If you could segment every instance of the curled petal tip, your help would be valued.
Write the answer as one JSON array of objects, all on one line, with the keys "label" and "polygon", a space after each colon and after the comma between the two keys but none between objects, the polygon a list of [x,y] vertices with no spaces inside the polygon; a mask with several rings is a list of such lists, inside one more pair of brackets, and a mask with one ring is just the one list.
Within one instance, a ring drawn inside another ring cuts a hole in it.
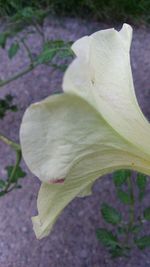
[{"label": "curled petal tip", "polygon": [[125,42],[127,43],[129,39],[129,47],[130,49],[130,44],[132,37],[132,31],[133,31],[132,27],[128,24],[124,23],[120,31],[120,33],[122,36]]}]

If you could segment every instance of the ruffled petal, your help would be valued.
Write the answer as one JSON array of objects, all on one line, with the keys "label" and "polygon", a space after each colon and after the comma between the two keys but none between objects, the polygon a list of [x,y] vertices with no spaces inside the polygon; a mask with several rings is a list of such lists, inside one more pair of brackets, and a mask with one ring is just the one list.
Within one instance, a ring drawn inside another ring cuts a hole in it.
[{"label": "ruffled petal", "polygon": [[134,163],[133,160],[133,156],[128,153],[122,153],[116,150],[115,152],[108,149],[100,153],[95,153],[87,155],[83,158],[78,159],[78,160],[72,167],[69,171],[67,175],[66,179],[63,185],[57,184],[51,184],[43,183],[40,189],[37,202],[38,212],[38,216],[32,217],[33,227],[37,238],[40,239],[48,235],[57,219],[60,214],[69,203],[77,196],[84,196],[89,195],[92,191],[92,186],[95,180],[100,176],[113,171],[120,168],[132,167],[129,165],[135,164],[133,168],[143,172],[150,172],[149,167],[149,163],[137,157],[134,157]]},{"label": "ruffled petal", "polygon": [[150,126],[140,109],[135,96],[131,72],[129,52],[132,34],[131,26],[125,25],[119,33],[113,29],[98,32],[88,37],[87,36],[79,40],[73,45],[73,49],[77,57],[69,67],[65,75],[63,84],[64,94],[52,96],[38,103],[31,105],[26,111],[21,125],[20,134],[20,138],[23,156],[30,170],[44,182],[41,187],[38,199],[38,216],[33,218],[33,222],[34,228],[37,238],[41,238],[47,235],[50,231],[58,216],[69,202],[76,196],[82,196],[89,195],[94,181],[99,177],[115,170],[124,168],[136,170],[144,173],[150,175]]},{"label": "ruffled petal", "polygon": [[[105,155],[107,163],[105,169],[110,160],[111,163],[114,156],[116,154],[114,166],[125,166],[131,168],[137,168],[136,159],[138,157],[145,160],[147,169],[147,159],[143,153],[130,143],[126,142],[119,134],[112,129],[94,108],[78,96],[66,94],[50,96],[43,101],[30,106],[25,113],[22,123],[20,133],[20,138],[23,156],[30,170],[43,181],[51,183],[62,181],[67,177],[70,170],[79,160],[84,162],[87,169],[86,175],[95,172],[95,163],[96,161],[99,167],[97,171],[101,170],[105,162]],[[88,155],[90,158],[90,164],[88,168],[84,159],[87,159]],[[84,170],[82,166],[82,169],[79,168],[77,178]],[[97,161],[93,156],[96,152]],[[125,160],[125,156],[127,156],[127,160]]]},{"label": "ruffled petal", "polygon": [[42,184],[39,193],[37,203],[38,212],[38,216],[33,217],[32,220],[33,224],[33,228],[37,238],[40,239],[48,235],[57,219],[60,214],[65,207],[75,196],[79,194],[81,190],[86,188],[87,184],[90,184],[89,180],[77,180],[71,181],[69,180],[62,185],[55,184],[51,185],[49,185],[45,183]]},{"label": "ruffled petal", "polygon": [[97,112],[87,103],[79,97],[66,94],[56,95],[49,97],[43,101],[32,105],[26,111],[22,121],[20,132],[20,139],[23,156],[30,170],[43,181],[53,182],[65,179],[66,176],[70,168],[78,158],[96,150],[98,142],[102,134],[97,132],[101,130],[101,118]]},{"label": "ruffled petal", "polygon": [[[73,49],[77,56],[73,63],[69,67],[64,77],[63,88],[65,92],[76,94],[83,98],[95,107],[109,124],[121,135],[127,140],[135,145],[149,157],[150,157],[150,125],[142,113],[138,104],[135,94],[132,77],[129,52],[130,48],[132,33],[132,28],[125,23],[123,27],[119,32],[113,29],[99,31],[84,39],[82,38],[73,45]],[[87,41],[86,49],[84,51],[85,41]]]}]

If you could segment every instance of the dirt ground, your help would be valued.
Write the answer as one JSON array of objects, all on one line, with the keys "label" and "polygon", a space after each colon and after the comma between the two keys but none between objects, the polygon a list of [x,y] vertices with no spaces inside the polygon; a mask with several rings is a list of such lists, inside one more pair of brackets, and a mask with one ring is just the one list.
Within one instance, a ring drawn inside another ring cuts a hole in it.
[{"label": "dirt ground", "polygon": [[[81,198],[77,198],[67,207],[59,218],[51,234],[46,238],[40,241],[36,240],[33,230],[30,217],[36,214],[36,198],[40,183],[27,169],[23,161],[22,165],[28,174],[26,178],[22,181],[23,188],[11,193],[0,199],[0,267],[105,267],[150,267],[150,254],[148,249],[143,252],[135,249],[128,259],[121,258],[113,262],[106,251],[98,242],[95,236],[95,229],[104,225],[100,215],[100,204],[105,201],[110,202],[121,209],[123,206],[115,199],[114,190],[111,180],[111,174],[100,179],[95,183],[92,197]],[[4,120],[0,121],[0,131],[17,142],[20,122],[25,109],[31,103],[38,101],[55,92],[61,90],[62,73],[57,70],[53,70],[45,66],[40,66],[32,72],[21,78],[0,89],[0,98],[10,91],[14,95],[20,111],[16,113],[8,113]],[[150,29],[142,28],[135,28],[134,31],[132,49],[132,62],[134,79],[137,96],[141,107],[145,115],[150,119]],[[111,26],[98,23],[94,23],[73,19],[56,20],[48,19],[45,24],[45,33],[50,38],[56,39],[75,40],[82,36],[104,28],[108,28]],[[11,76],[15,71],[23,69],[28,63],[25,53],[22,48],[16,57],[10,63],[4,50],[0,50],[0,78]],[[0,143],[0,176],[6,176],[5,166],[11,164],[14,160],[14,155],[4,143]],[[37,35],[30,35],[29,42],[33,47],[33,52],[39,51],[41,45],[41,41]],[[145,204],[150,202],[150,195],[146,197]]]}]

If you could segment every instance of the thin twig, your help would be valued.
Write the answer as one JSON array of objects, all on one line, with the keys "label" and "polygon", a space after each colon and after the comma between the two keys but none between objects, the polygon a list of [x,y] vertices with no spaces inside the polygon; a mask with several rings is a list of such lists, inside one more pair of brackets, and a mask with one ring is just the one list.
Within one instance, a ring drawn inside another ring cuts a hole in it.
[{"label": "thin twig", "polygon": [[37,24],[37,23],[33,21],[33,25],[38,33],[41,35],[43,44],[45,43],[45,37],[44,33]]},{"label": "thin twig", "polygon": [[16,174],[16,172],[19,166],[22,156],[21,150],[17,150],[19,151],[16,151],[16,162],[14,166],[10,176],[6,185],[6,186],[3,191],[6,193],[7,193],[10,186]]},{"label": "thin twig", "polygon": [[20,145],[17,143],[13,141],[5,136],[1,134],[0,135],[0,140],[14,149],[14,150],[19,151],[20,151]]},{"label": "thin twig", "polygon": [[12,148],[16,151],[16,162],[12,170],[10,177],[9,177],[6,185],[4,189],[3,190],[4,193],[6,193],[10,191],[11,191],[11,190],[10,186],[16,174],[16,172],[19,166],[22,156],[21,148],[19,144],[11,140],[4,136],[5,135],[0,134],[0,140],[11,147]]},{"label": "thin twig", "polygon": [[24,47],[27,52],[29,58],[31,63],[30,66],[33,66],[34,64],[34,62],[31,51],[27,44],[24,40],[25,39],[20,39],[20,40]]},{"label": "thin twig", "polygon": [[0,87],[2,87],[7,84],[8,84],[13,81],[23,76],[31,71],[36,68],[38,64],[34,64],[34,65],[28,67],[21,72],[18,73],[11,77],[6,80],[0,82]]},{"label": "thin twig", "polygon": [[135,217],[134,210],[134,201],[135,203],[134,197],[133,186],[132,181],[132,177],[128,177],[128,184],[130,196],[131,201],[130,208],[130,224],[129,222],[130,226],[133,226],[135,218],[133,217]]}]

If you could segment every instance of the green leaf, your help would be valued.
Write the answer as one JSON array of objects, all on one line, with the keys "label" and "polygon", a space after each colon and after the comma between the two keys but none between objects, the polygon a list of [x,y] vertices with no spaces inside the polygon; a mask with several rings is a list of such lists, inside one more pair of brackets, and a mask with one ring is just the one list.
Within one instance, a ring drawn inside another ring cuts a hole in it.
[{"label": "green leaf", "polygon": [[63,48],[65,46],[65,42],[62,40],[49,40],[51,41],[47,41],[44,45],[44,49],[55,49],[53,48],[58,49]]},{"label": "green leaf", "polygon": [[142,225],[136,225],[132,226],[132,228],[130,230],[132,233],[137,234],[141,231],[142,227]]},{"label": "green leaf", "polygon": [[18,107],[16,105],[12,105],[11,107],[10,105],[10,110],[14,112],[17,112],[18,111]]},{"label": "green leaf", "polygon": [[8,51],[8,55],[11,60],[17,53],[20,48],[19,44],[17,43],[13,43],[10,47]]},{"label": "green leaf", "polygon": [[1,191],[0,193],[0,197],[4,196],[6,193],[7,192]]},{"label": "green leaf", "polygon": [[115,248],[110,250],[110,251],[112,258],[116,258],[124,256],[126,256],[127,258],[130,248],[124,247],[126,248],[119,246],[118,246]]},{"label": "green leaf", "polygon": [[145,191],[140,191],[139,194],[138,199],[139,197],[139,201],[142,201],[145,195]]},{"label": "green leaf", "polygon": [[48,63],[57,55],[64,58],[72,56],[72,53],[70,47],[70,42],[66,43],[62,40],[56,40],[52,41],[49,41],[45,43],[42,53],[37,57],[37,62],[40,64]]},{"label": "green leaf", "polygon": [[145,195],[145,191],[147,183],[147,176],[141,173],[138,173],[137,176],[136,183],[139,190],[139,196],[138,194],[139,201],[143,201],[141,200],[143,199]]},{"label": "green leaf", "polygon": [[117,190],[117,195],[120,201],[125,204],[129,205],[133,203],[133,200],[130,194],[120,189]]},{"label": "green leaf", "polygon": [[22,9],[20,13],[22,16],[23,17],[27,19],[32,19],[32,18],[34,15],[34,9],[33,11],[32,7],[27,7],[23,9]]},{"label": "green leaf", "polygon": [[5,187],[6,182],[4,180],[0,180],[0,187],[1,189]]},{"label": "green leaf", "polygon": [[67,69],[68,65],[66,64],[60,64],[62,65],[58,64],[51,64],[52,67],[56,69],[58,69],[63,72]]},{"label": "green leaf", "polygon": [[6,95],[4,99],[0,99],[0,117],[2,120],[8,110],[10,110],[14,112],[16,112],[18,110],[16,105],[14,105],[12,104],[13,96],[11,95]]},{"label": "green leaf", "polygon": [[121,221],[121,215],[116,209],[109,205],[105,203],[103,203],[101,207],[101,212],[103,217],[106,222],[114,225],[119,224]]},{"label": "green leaf", "polygon": [[[24,177],[25,177],[26,173],[22,170],[20,166],[19,165],[12,180],[10,181],[13,183],[15,183],[20,179]],[[12,166],[8,166],[6,167],[7,173],[8,178],[10,178],[11,174],[13,170],[14,166],[10,165]]]},{"label": "green leaf", "polygon": [[148,207],[144,210],[143,215],[144,213],[144,219],[145,219],[149,221],[150,221],[150,207]]},{"label": "green leaf", "polygon": [[33,20],[35,23],[35,21],[40,24],[41,24],[43,20],[46,15],[46,12],[42,10],[33,8],[31,7],[26,7],[19,12],[20,14],[20,19],[28,23],[31,23],[32,25]]},{"label": "green leaf", "polygon": [[73,55],[73,54],[70,47],[63,47],[66,49],[61,50],[60,48],[59,53],[59,57],[62,58],[66,58],[74,56]]},{"label": "green leaf", "polygon": [[147,179],[146,175],[142,174],[143,173],[138,173],[137,176],[136,182],[138,187],[140,191],[145,191],[145,190],[147,183]]},{"label": "green leaf", "polygon": [[150,236],[148,235],[149,236],[144,236],[140,238],[134,240],[135,243],[139,249],[144,249],[148,247],[150,247]]},{"label": "green leaf", "polygon": [[5,100],[9,103],[11,103],[14,97],[10,94],[8,94],[5,96]]},{"label": "green leaf", "polygon": [[[14,32],[16,30],[17,32],[22,30],[27,25],[33,25],[34,30],[35,29],[37,25],[38,27],[43,25],[44,19],[48,14],[49,13],[48,10],[45,10],[29,6],[22,8],[17,8],[14,15],[10,17],[11,27],[8,27],[12,30],[13,28]],[[13,2],[15,1],[13,0],[12,0]]]},{"label": "green leaf", "polygon": [[119,170],[113,173],[113,180],[116,187],[119,187],[125,183],[126,183],[128,177],[131,176],[131,171],[129,170]]},{"label": "green leaf", "polygon": [[119,234],[125,234],[127,231],[126,227],[122,227],[121,226],[117,227],[117,230]]},{"label": "green leaf", "polygon": [[112,232],[107,230],[107,229],[102,228],[98,228],[96,231],[96,235],[98,240],[106,247],[110,248],[114,248],[119,245],[118,242],[117,236],[115,236]]},{"label": "green leaf", "polygon": [[8,38],[7,33],[1,33],[0,36],[0,47],[4,49],[6,45],[7,38],[7,36]]},{"label": "green leaf", "polygon": [[56,50],[46,49],[38,56],[37,61],[40,65],[41,64],[48,63],[53,59],[57,52]]}]

